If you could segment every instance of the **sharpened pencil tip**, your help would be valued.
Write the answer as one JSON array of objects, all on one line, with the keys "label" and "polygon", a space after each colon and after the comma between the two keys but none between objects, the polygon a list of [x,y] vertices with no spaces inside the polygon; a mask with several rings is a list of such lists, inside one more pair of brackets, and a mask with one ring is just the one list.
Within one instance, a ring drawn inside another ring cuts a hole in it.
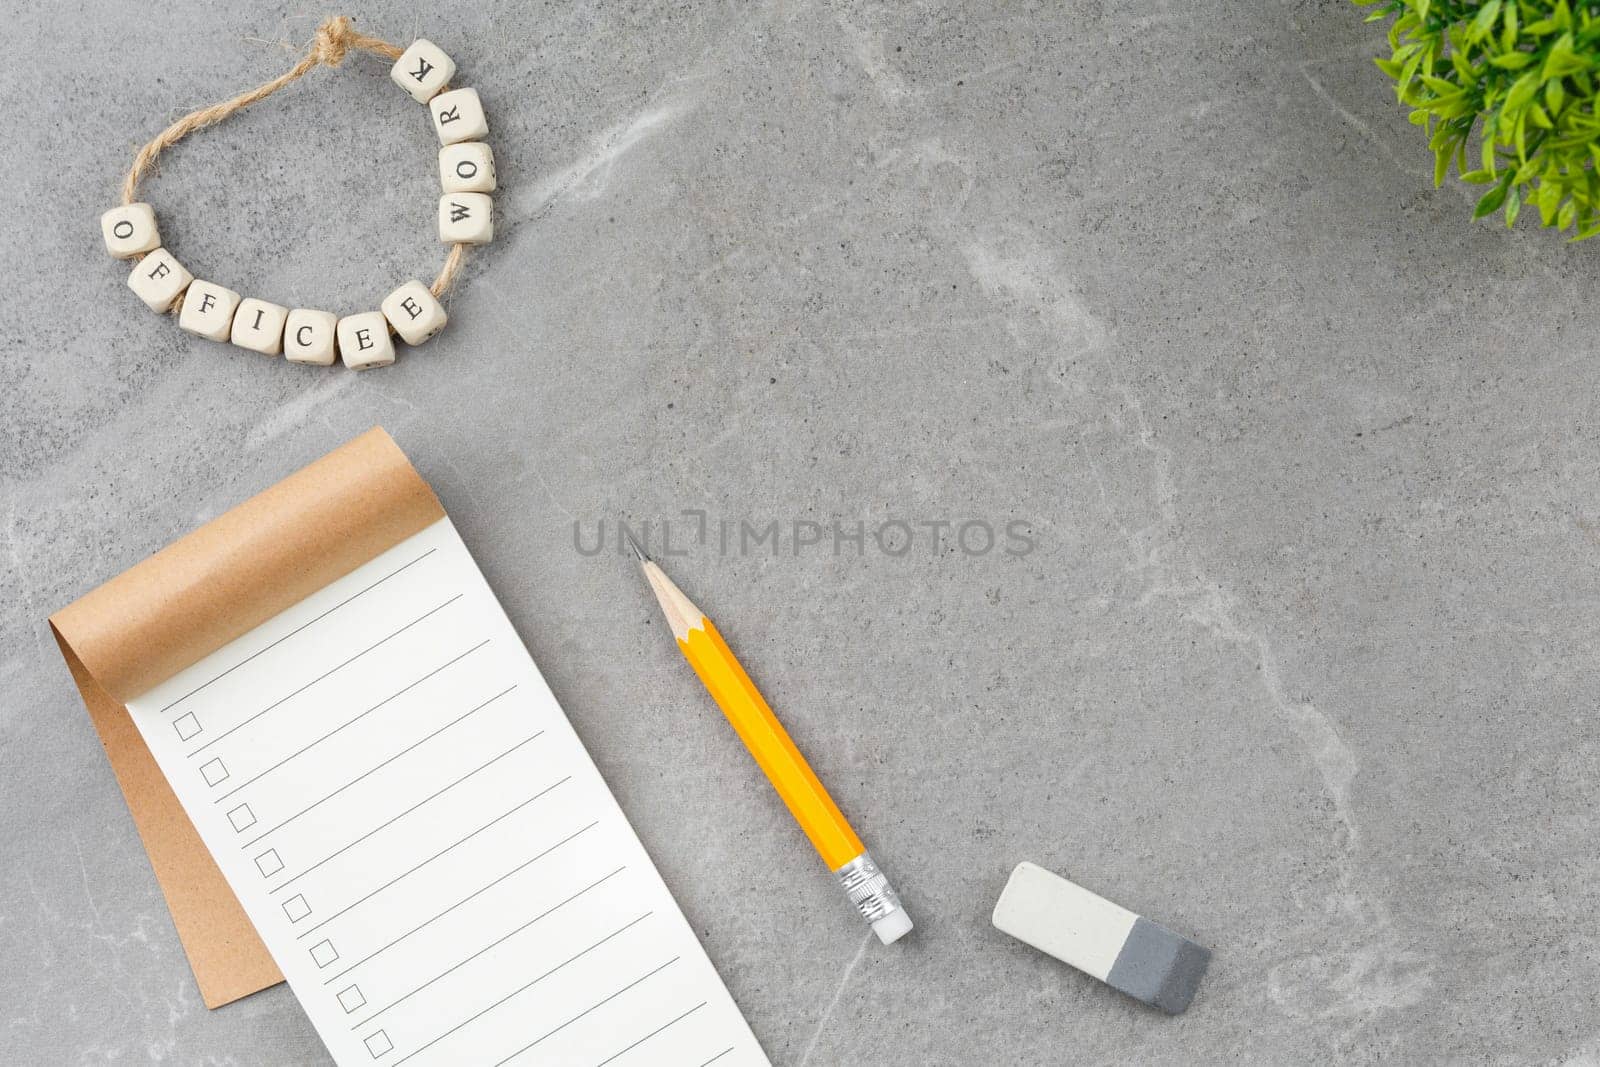
[{"label": "sharpened pencil tip", "polygon": [[626,525],[619,523],[619,528],[626,539],[636,557],[641,564],[649,562],[649,558],[638,543],[631,532]]}]

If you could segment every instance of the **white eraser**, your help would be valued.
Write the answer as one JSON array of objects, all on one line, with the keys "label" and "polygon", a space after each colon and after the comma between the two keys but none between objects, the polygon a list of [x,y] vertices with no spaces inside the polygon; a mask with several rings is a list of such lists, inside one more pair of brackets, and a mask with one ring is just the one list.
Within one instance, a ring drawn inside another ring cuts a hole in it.
[{"label": "white eraser", "polygon": [[1015,868],[995,907],[992,920],[996,928],[1140,1000],[1172,1014],[1181,1013],[1189,1004],[1211,957],[1208,949],[1034,864],[1023,861]]},{"label": "white eraser", "polygon": [[913,923],[906,911],[902,908],[881,917],[870,925],[882,945],[890,945],[912,930]]}]

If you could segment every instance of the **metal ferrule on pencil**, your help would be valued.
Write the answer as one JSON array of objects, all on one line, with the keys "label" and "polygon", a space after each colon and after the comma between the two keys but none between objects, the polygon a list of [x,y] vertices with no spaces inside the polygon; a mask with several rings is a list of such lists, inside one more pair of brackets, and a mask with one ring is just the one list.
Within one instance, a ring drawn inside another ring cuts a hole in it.
[{"label": "metal ferrule on pencil", "polygon": [[878,930],[878,922],[904,910],[897,893],[869,853],[865,852],[834,872],[850,903],[857,908],[864,920]]}]

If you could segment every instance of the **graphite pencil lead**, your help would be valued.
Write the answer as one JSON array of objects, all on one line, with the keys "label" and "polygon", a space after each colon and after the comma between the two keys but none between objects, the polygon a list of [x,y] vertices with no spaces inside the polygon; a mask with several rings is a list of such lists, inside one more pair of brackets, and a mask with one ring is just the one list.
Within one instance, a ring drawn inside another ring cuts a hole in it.
[{"label": "graphite pencil lead", "polygon": [[640,546],[629,528],[625,525],[619,522],[619,528],[636,557],[641,564],[650,562],[650,559]]}]

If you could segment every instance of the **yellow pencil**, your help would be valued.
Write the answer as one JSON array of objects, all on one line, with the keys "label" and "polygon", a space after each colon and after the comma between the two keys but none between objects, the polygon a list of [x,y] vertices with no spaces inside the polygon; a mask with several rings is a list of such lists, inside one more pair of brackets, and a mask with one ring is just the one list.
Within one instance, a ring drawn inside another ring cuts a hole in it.
[{"label": "yellow pencil", "polygon": [[912,923],[896,893],[712,623],[652,561],[624,527],[624,531],[684,655],[830,870],[835,873],[847,896],[884,945],[894,942],[912,929]]}]

